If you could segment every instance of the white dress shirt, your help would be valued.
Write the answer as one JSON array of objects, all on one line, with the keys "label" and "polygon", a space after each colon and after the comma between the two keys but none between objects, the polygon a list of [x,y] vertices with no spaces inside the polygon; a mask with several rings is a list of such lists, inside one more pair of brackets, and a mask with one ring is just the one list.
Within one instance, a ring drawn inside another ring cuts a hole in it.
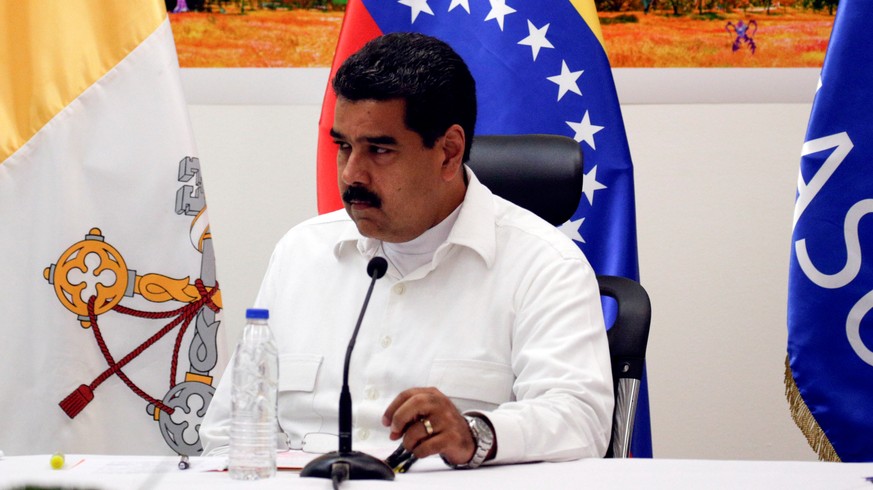
[{"label": "white dress shirt", "polygon": [[[613,398],[608,349],[598,287],[593,270],[577,246],[555,228],[529,212],[494,195],[468,170],[468,190],[447,239],[437,249],[431,261],[403,276],[391,264],[385,277],[377,281],[351,358],[350,381],[354,415],[354,449],[394,447],[381,421],[384,411],[398,393],[408,388],[434,386],[450,398],[461,412],[476,411],[492,422],[498,447],[494,463],[603,457],[611,429]],[[308,220],[290,230],[276,246],[256,304],[270,310],[270,323],[280,352],[279,419],[294,448],[307,433],[337,433],[337,411],[345,351],[370,281],[366,271],[368,260],[380,253],[380,241],[361,236],[344,209]],[[229,443],[231,375],[223,376],[199,433],[206,451],[216,453]]]}]

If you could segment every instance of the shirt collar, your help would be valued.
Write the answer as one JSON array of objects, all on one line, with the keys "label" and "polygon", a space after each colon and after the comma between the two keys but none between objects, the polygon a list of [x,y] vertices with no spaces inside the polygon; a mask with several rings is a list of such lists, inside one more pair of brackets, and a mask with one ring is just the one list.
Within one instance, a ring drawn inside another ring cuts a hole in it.
[{"label": "shirt collar", "polygon": [[[489,269],[493,264],[496,253],[496,244],[494,196],[489,189],[481,183],[470,168],[465,166],[468,182],[467,192],[455,225],[447,238],[447,243],[468,247],[482,257]],[[440,249],[436,255],[440,257]]]},{"label": "shirt collar", "polygon": [[[488,267],[492,266],[496,256],[495,213],[493,195],[490,190],[481,183],[470,168],[465,165],[468,182],[466,193],[457,220],[446,241],[435,253],[434,263],[438,261],[448,250],[450,245],[460,245],[472,250],[482,257]],[[349,218],[345,227],[341,232],[334,246],[333,252],[338,260],[349,250],[355,249],[368,260],[378,253],[380,241],[372,238],[365,237],[359,233],[353,221]]]},{"label": "shirt collar", "polygon": [[346,214],[345,225],[338,237],[333,249],[333,253],[338,260],[346,253],[351,250],[356,250],[368,260],[377,254],[380,241],[366,237],[360,234],[355,224],[347,214],[345,210],[341,211]]}]

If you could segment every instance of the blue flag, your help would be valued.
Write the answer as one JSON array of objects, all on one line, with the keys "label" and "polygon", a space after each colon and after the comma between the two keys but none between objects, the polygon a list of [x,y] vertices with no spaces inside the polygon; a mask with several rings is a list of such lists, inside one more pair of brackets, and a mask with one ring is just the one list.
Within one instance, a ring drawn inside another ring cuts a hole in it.
[{"label": "blue flag", "polygon": [[864,252],[873,250],[873,219],[865,217],[873,211],[873,55],[869,44],[873,22],[873,2],[862,0],[843,0],[839,6],[813,106],[802,155],[795,208],[789,281],[788,318],[788,356],[789,370],[786,374],[787,391],[794,418],[822,459],[852,462],[873,461],[873,317],[867,314],[873,307],[873,256]]},{"label": "blue flag", "polygon": [[[351,0],[348,7],[333,66],[334,71],[344,59],[370,39],[387,32],[414,31],[432,35],[450,44],[466,60],[476,81],[479,108],[476,134],[553,134],[573,137],[583,148],[585,171],[583,197],[573,218],[560,227],[584,252],[597,273],[639,279],[632,164],[610,66],[605,52],[593,0],[489,0]],[[326,212],[342,207],[336,190],[336,150],[329,135],[334,101],[332,91],[327,89],[322,115],[319,149],[319,211]],[[647,388],[642,386],[631,450],[635,457],[652,457]]]}]

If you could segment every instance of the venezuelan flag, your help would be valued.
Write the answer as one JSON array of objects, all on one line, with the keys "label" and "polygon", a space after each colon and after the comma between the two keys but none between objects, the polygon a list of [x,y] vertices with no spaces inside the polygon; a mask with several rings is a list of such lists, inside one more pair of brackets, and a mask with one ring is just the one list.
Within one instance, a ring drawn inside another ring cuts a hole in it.
[{"label": "venezuelan flag", "polygon": [[[213,378],[221,368],[215,343],[219,298],[199,164],[182,92],[172,34],[163,1],[97,2],[86,0],[38,0],[23,2],[0,2],[0,175],[0,336],[3,340],[0,358],[0,446],[8,455],[61,452],[113,454],[199,454],[197,427],[211,398]],[[137,314],[176,309],[187,313],[176,325]]]},{"label": "venezuelan flag", "polygon": [[[371,39],[389,32],[415,31],[434,36],[450,44],[467,62],[477,82],[479,116],[475,134],[516,134],[535,133],[565,135],[576,139],[583,149],[585,165],[584,194],[574,217],[560,228],[581,247],[597,273],[639,279],[632,164],[614,83],[593,0],[403,0],[351,0],[348,5],[330,77],[344,60]],[[328,86],[320,119],[317,175],[319,212],[329,212],[343,207],[337,191],[336,150],[329,135],[336,97]],[[647,390],[643,387],[631,451],[637,457],[652,456]]]}]

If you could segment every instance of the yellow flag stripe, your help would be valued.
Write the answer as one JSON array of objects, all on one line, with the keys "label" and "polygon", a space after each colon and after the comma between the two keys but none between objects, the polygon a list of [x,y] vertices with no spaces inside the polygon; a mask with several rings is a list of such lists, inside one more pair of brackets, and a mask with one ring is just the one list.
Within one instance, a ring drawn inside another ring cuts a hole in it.
[{"label": "yellow flag stripe", "polygon": [[20,148],[59,112],[125,57],[153,32],[166,17],[165,3],[159,0],[115,1],[75,0],[29,0],[17,2],[0,1],[0,67],[4,72],[0,77],[0,164]]},{"label": "yellow flag stripe", "polygon": [[570,0],[572,4],[583,18],[599,41],[605,52],[605,45],[595,5],[593,0]]}]

